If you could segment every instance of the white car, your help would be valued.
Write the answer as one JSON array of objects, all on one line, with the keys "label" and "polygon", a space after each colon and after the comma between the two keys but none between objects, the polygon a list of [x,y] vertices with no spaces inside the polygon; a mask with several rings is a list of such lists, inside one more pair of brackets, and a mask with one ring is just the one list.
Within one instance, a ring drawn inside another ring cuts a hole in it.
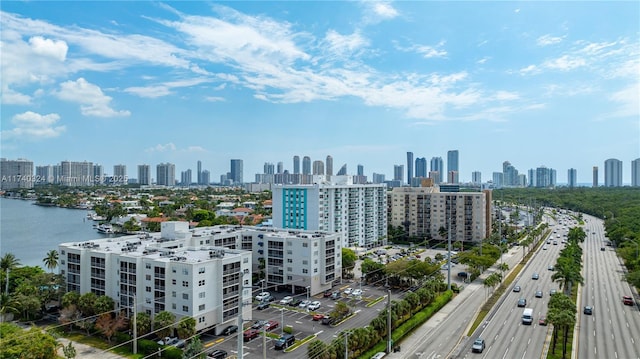
[{"label": "white car", "polygon": [[304,300],[299,304],[299,308],[305,308],[312,302],[308,300]]},{"label": "white car", "polygon": [[308,304],[307,308],[310,310],[317,310],[321,305],[322,304],[318,301],[314,301],[309,304]]},{"label": "white car", "polygon": [[282,305],[286,305],[290,304],[293,300],[294,299],[290,296],[285,296],[279,303]]},{"label": "white car", "polygon": [[348,288],[346,289],[345,289],[343,293],[346,295],[350,295],[352,292],[352,288]]},{"label": "white car", "polygon": [[362,290],[360,289],[356,289],[352,291],[351,295],[354,296],[361,296],[362,294]]},{"label": "white car", "polygon": [[255,297],[256,301],[262,301],[269,297],[270,295],[270,293],[265,291],[260,293]]}]

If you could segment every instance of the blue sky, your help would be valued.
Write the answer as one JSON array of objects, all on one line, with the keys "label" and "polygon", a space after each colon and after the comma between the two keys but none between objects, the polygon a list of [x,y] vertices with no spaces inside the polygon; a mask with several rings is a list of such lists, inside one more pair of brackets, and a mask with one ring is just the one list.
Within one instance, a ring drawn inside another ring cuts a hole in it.
[{"label": "blue sky", "polygon": [[115,164],[126,164],[130,177],[136,177],[136,165],[175,162],[177,176],[200,160],[215,180],[228,171],[230,158],[244,159],[244,181],[251,181],[267,162],[281,162],[291,172],[293,155],[320,160],[331,154],[335,170],[346,163],[352,175],[361,163],[367,175],[383,172],[391,180],[394,164],[406,164],[406,151],[414,151],[414,157],[442,157],[446,164],[447,150],[460,150],[460,181],[470,181],[472,171],[481,171],[484,182],[508,160],[522,173],[541,165],[557,170],[558,183],[566,182],[568,168],[577,168],[578,182],[590,183],[592,166],[599,166],[602,184],[605,159],[616,158],[623,161],[623,183],[630,183],[631,161],[640,157],[640,3],[636,1],[580,2],[527,1],[467,2],[280,1],[186,2],[115,1],[111,2],[5,1],[1,2],[2,157],[32,159],[35,165],[56,164],[63,160],[99,162],[110,175]]}]

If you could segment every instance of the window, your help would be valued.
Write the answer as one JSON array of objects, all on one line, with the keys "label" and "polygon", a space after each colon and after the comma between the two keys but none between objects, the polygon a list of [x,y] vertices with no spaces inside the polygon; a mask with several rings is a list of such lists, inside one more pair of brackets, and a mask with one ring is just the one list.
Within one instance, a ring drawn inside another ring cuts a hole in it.
[{"label": "window", "polygon": [[200,280],[198,284],[198,286],[204,286],[205,284],[205,280]]},{"label": "window", "polygon": [[303,260],[303,265],[308,265],[308,261],[307,260]]},{"label": "window", "polygon": [[171,269],[172,273],[176,273],[177,271],[175,267],[172,267]]},{"label": "window", "polygon": [[189,298],[189,297],[188,293],[184,293],[183,292],[182,297],[184,300],[188,300]]},{"label": "window", "polygon": [[172,309],[174,309],[175,310],[177,306],[176,307],[176,303],[172,303]]},{"label": "window", "polygon": [[308,273],[308,269],[304,269],[302,270],[303,274],[307,274]]},{"label": "window", "polygon": [[307,248],[308,247],[308,243],[303,243],[303,248]]},{"label": "window", "polygon": [[151,280],[151,276],[152,275],[148,274],[146,276],[145,274],[145,279],[149,281]]},{"label": "window", "polygon": [[187,306],[183,306],[182,309],[183,312],[187,312],[189,311],[189,307]]},{"label": "window", "polygon": [[187,275],[189,274],[188,269],[184,268],[183,267],[182,273],[183,275]]},{"label": "window", "polygon": [[199,294],[199,298],[205,298],[205,292],[200,292]]},{"label": "window", "polygon": [[248,263],[248,259],[250,258],[246,257],[244,258],[243,259],[243,263]]},{"label": "window", "polygon": [[314,273],[317,273],[318,272],[318,268],[314,268]]},{"label": "window", "polygon": [[199,274],[201,274],[205,273],[205,267],[201,267],[200,269],[199,267]]},{"label": "window", "polygon": [[177,283],[176,279],[172,279],[172,284],[175,285],[176,285],[176,281]]},{"label": "window", "polygon": [[290,272],[292,272],[292,267],[287,267],[287,271]]},{"label": "window", "polygon": [[146,286],[145,289],[146,292],[151,292],[151,287],[150,286]]},{"label": "window", "polygon": [[199,311],[201,311],[205,310],[205,304],[201,304],[200,306],[199,304]]},{"label": "window", "polygon": [[293,263],[292,259],[291,258],[287,258],[287,263]]},{"label": "window", "polygon": [[198,323],[203,323],[205,322],[205,318],[203,317],[199,317],[198,319]]},{"label": "window", "polygon": [[182,284],[183,287],[187,287],[188,289],[189,285],[189,282],[187,281],[183,281]]},{"label": "window", "polygon": [[145,266],[146,269],[151,269],[151,264],[150,263],[146,263]]},{"label": "window", "polygon": [[174,297],[175,298],[177,294],[175,291],[172,291],[172,297]]}]

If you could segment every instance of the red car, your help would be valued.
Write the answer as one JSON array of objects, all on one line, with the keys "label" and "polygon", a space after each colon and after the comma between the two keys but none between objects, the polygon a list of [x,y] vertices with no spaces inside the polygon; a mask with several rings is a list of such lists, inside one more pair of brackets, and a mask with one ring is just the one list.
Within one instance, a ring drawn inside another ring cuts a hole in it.
[{"label": "red car", "polygon": [[539,325],[542,326],[547,326],[547,320],[545,316],[542,316],[539,320]]},{"label": "red car", "polygon": [[631,296],[623,296],[622,300],[624,305],[631,305],[631,307],[634,303],[633,300]]},{"label": "red car", "polygon": [[264,325],[264,329],[265,331],[269,331],[279,327],[279,322],[278,322],[274,320],[270,320]]},{"label": "red car", "polygon": [[249,341],[259,336],[259,331],[254,329],[247,329],[243,334],[243,340],[246,341],[244,342]]},{"label": "red car", "polygon": [[321,314],[317,313],[319,314],[314,314],[313,317],[313,321],[319,321],[323,319],[324,319],[325,315],[323,314]]}]

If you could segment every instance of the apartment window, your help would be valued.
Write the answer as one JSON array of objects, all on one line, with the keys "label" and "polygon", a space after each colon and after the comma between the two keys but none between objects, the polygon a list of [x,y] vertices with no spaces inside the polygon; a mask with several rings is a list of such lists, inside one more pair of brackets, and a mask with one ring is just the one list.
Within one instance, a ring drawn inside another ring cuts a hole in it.
[{"label": "apartment window", "polygon": [[151,280],[151,276],[152,275],[148,274],[146,276],[145,274],[145,279],[149,281]]},{"label": "apartment window", "polygon": [[172,285],[176,285],[177,282],[176,279],[172,279]]},{"label": "apartment window", "polygon": [[172,291],[172,297],[174,297],[175,298],[177,294],[175,291]]},{"label": "apartment window", "polygon": [[200,286],[204,286],[205,284],[205,280],[200,280],[198,284]]},{"label": "apartment window", "polygon": [[189,297],[188,293],[184,293],[183,292],[182,297],[184,300],[188,300],[189,298]]},{"label": "apartment window", "polygon": [[187,275],[189,274],[188,269],[184,268],[183,267],[182,273],[183,275]]},{"label": "apartment window", "polygon": [[199,298],[205,298],[205,292],[200,292],[199,294]]},{"label": "apartment window", "polygon": [[317,273],[318,271],[318,269],[316,268],[314,268],[314,273]]},{"label": "apartment window", "polygon": [[303,243],[303,248],[307,248],[308,247],[308,243]]},{"label": "apartment window", "polygon": [[173,267],[171,268],[172,272],[172,273],[176,273],[177,271],[175,267]]},{"label": "apartment window", "polygon": [[307,260],[303,260],[302,264],[304,265],[308,265],[308,261]]},{"label": "apartment window", "polygon": [[151,264],[150,263],[146,263],[145,266],[146,269],[151,269]]},{"label": "apartment window", "polygon": [[293,279],[292,276],[287,276],[287,280],[292,280]]},{"label": "apartment window", "polygon": [[205,304],[201,304],[200,306],[199,304],[199,311],[201,311],[205,310]]},{"label": "apartment window", "polygon": [[293,263],[292,259],[291,258],[287,258],[287,263]]},{"label": "apartment window", "polygon": [[198,323],[203,323],[205,322],[205,318],[203,317],[199,317],[198,319]]},{"label": "apartment window", "polygon": [[205,267],[201,267],[200,269],[199,267],[199,274],[201,274],[205,273]]},{"label": "apartment window", "polygon": [[151,292],[151,287],[150,286],[146,286],[145,289],[146,292]]},{"label": "apartment window", "polygon": [[318,245],[318,243],[316,242],[314,242],[314,247],[317,247]]},{"label": "apartment window", "polygon": [[189,307],[187,306],[183,306],[182,309],[183,312],[187,312],[189,311]]},{"label": "apartment window", "polygon": [[189,282],[187,281],[182,281],[182,286],[185,287],[189,287]]},{"label": "apartment window", "polygon": [[302,272],[303,274],[307,274],[308,273],[308,269],[303,269]]},{"label": "apartment window", "polygon": [[292,267],[287,267],[287,271],[290,272],[292,272]]},{"label": "apartment window", "polygon": [[292,250],[287,250],[287,254],[291,255],[292,254]]},{"label": "apartment window", "polygon": [[172,303],[172,309],[174,309],[175,310],[177,306],[176,307],[176,303]]}]

